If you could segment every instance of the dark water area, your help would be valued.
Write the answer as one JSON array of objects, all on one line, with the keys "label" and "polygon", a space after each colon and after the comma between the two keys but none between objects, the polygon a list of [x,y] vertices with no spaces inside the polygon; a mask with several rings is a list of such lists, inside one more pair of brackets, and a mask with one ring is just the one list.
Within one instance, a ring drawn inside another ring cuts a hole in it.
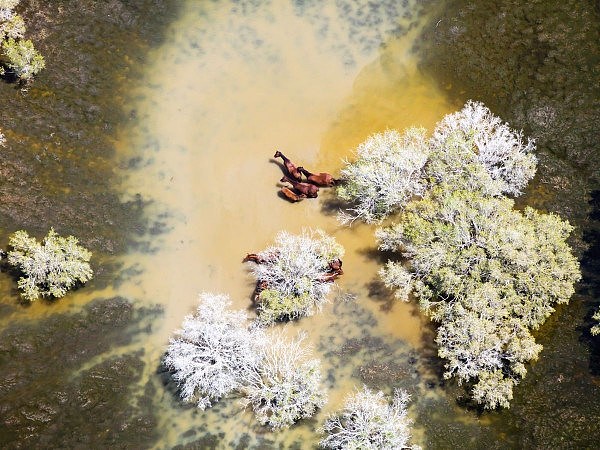
[{"label": "dark water area", "polygon": [[[451,107],[459,108],[467,99],[482,100],[495,113],[536,140],[540,162],[535,180],[519,203],[558,213],[577,227],[572,242],[581,258],[584,278],[572,300],[549,319],[536,338],[545,348],[519,387],[509,410],[485,413],[469,406],[464,388],[442,378],[443,365],[433,344],[434,328],[420,317],[415,305],[397,306],[374,280],[379,259],[373,256],[372,231],[364,226],[338,233],[347,249],[348,278],[342,292],[365,296],[359,302],[337,302],[322,314],[300,324],[314,336],[333,406],[357,383],[380,389],[403,387],[412,394],[416,441],[426,449],[597,448],[600,441],[600,338],[590,336],[591,314],[600,304],[600,135],[599,67],[600,15],[596,2],[556,1],[453,1],[440,6],[435,2],[383,2],[371,16],[361,2],[338,2],[340,15],[350,16],[354,33],[334,35],[336,20],[326,21],[333,4],[293,1],[293,11],[321,29],[320,38],[334,67],[323,65],[323,72],[339,76],[358,64],[359,56],[378,47],[387,36],[399,37],[418,28],[412,17],[380,34],[378,26],[403,9],[431,15],[414,45],[419,59],[417,78],[402,65],[405,46],[382,45],[377,58],[353,80],[304,79],[304,67],[283,64],[291,85],[303,86],[295,101],[315,92],[334,103],[343,83],[353,84],[353,93],[323,137],[317,132],[329,116],[317,107],[297,113],[253,92],[276,92],[277,77],[265,72],[263,85],[250,75],[240,78],[239,92],[217,92],[218,96],[252,110],[255,101],[262,103],[265,129],[282,110],[301,126],[269,130],[281,142],[289,141],[297,153],[316,135],[324,151],[304,150],[314,163],[333,165],[353,146],[374,130],[418,124],[430,126]],[[188,134],[175,116],[144,123],[146,113],[134,101],[151,53],[164,44],[186,1],[172,0],[56,0],[22,0],[19,9],[27,21],[27,35],[46,58],[46,68],[26,89],[0,82],[0,128],[8,140],[0,167],[0,248],[5,245],[10,232],[23,228],[40,237],[52,226],[60,233],[73,234],[94,251],[96,281],[59,302],[44,302],[28,307],[18,302],[13,280],[4,272],[0,276],[0,447],[9,449],[52,448],[314,448],[316,419],[296,426],[287,440],[258,428],[250,415],[222,402],[206,413],[183,404],[155,354],[164,344],[165,326],[172,330],[192,307],[194,299],[177,298],[179,305],[158,306],[161,289],[150,283],[143,299],[125,285],[145,270],[158,282],[182,258],[195,271],[199,252],[215,258],[222,249],[193,248],[194,252],[171,254],[162,261],[149,260],[154,269],[119,263],[119,256],[134,249],[149,255],[149,241],[168,231],[170,217],[147,214],[150,200],[141,194],[125,200],[118,188],[121,174],[150,165],[147,154],[121,160],[117,133],[129,127],[152,136],[153,127],[175,129],[179,153],[165,155],[181,164],[214,161],[210,167],[231,182],[234,178],[222,169],[221,155],[180,158],[184,147],[202,134]],[[221,278],[237,294],[246,290],[245,280],[230,281],[240,270],[238,253],[256,249],[272,236],[272,230],[248,231],[230,236],[231,257],[220,268],[207,265],[201,274],[183,272],[182,280],[197,277],[207,284]],[[215,108],[214,140],[226,141],[232,133],[222,124],[234,123],[239,136],[230,141],[240,147],[257,122],[244,122],[244,116],[229,118],[232,111],[207,97],[205,109]],[[180,58],[192,60],[204,51],[197,18],[188,17],[183,34],[187,52],[160,66],[156,79],[170,79]],[[240,29],[250,37],[221,60],[217,45],[212,63],[234,62],[232,71],[247,69],[243,64],[263,42],[244,21]],[[233,2],[231,22],[223,22],[224,32],[239,17],[263,16],[261,1]],[[261,188],[259,205],[248,207],[264,215],[283,216],[291,205],[261,201],[274,191],[271,185]],[[220,200],[226,223],[240,215],[237,192],[220,194],[217,186],[211,194]],[[268,177],[272,168],[249,151],[243,162],[261,177]],[[206,189],[188,181],[166,201]],[[316,216],[318,209],[302,204],[295,217]],[[269,224],[274,230],[295,221],[291,216]],[[272,141],[251,134],[262,152]],[[192,90],[181,106],[195,112]],[[209,78],[215,68],[208,67],[191,78]],[[267,23],[277,2],[265,2]],[[334,219],[320,217],[314,220],[326,229]],[[187,85],[187,75],[166,86]],[[187,215],[195,227],[205,216]],[[277,40],[281,35],[274,26],[267,35]],[[277,49],[270,45],[267,57],[276,59]],[[290,44],[282,52],[287,56],[298,49]],[[159,103],[141,88],[153,108]],[[396,109],[389,106],[390,98],[402,104]],[[223,236],[228,229],[215,221]],[[163,88],[161,94],[168,98],[173,92]],[[252,63],[271,69],[263,60]],[[197,2],[210,6],[224,2]]]},{"label": "dark water area", "polygon": [[[116,126],[135,118],[123,108],[123,100],[131,86],[138,79],[147,50],[162,43],[165,26],[177,15],[178,2],[170,0],[106,1],[71,0],[52,1],[22,0],[16,10],[26,19],[27,35],[46,59],[46,67],[29,86],[0,82],[0,128],[7,138],[0,165],[0,247],[5,248],[10,232],[24,228],[37,237],[45,235],[51,226],[60,234],[72,234],[95,253],[92,262],[96,277],[91,286],[98,288],[112,283],[118,268],[111,264],[111,259],[152,226],[142,217],[143,199],[123,203],[114,187],[116,180],[113,139]],[[161,315],[160,309],[136,306],[135,300],[118,297],[92,299],[89,303],[40,301],[30,306],[19,303],[15,282],[7,273],[2,273],[0,311],[0,448],[144,448],[156,440],[156,423],[150,403],[151,391],[138,392],[144,365],[140,351],[127,351],[127,347],[149,333],[152,321]]]},{"label": "dark water area", "polygon": [[539,360],[529,368],[526,378],[515,390],[515,397],[509,411],[487,414],[495,427],[506,436],[505,447],[521,448],[597,448],[600,442],[600,430],[597,425],[600,416],[599,339],[590,336],[591,316],[600,304],[599,198],[600,174],[600,23],[600,10],[597,2],[589,1],[450,1],[446,10],[431,22],[419,47],[423,57],[420,67],[439,84],[458,105],[469,99],[483,101],[495,113],[536,140],[539,163],[536,178],[518,204],[558,213],[576,227],[571,241],[582,263],[583,279],[569,305],[559,309],[539,331],[538,340],[544,347]]},{"label": "dark water area", "polygon": [[56,1],[22,0],[17,10],[26,19],[27,36],[46,59],[46,69],[37,76],[34,83],[23,88],[14,84],[0,83],[1,104],[0,123],[9,142],[3,150],[2,171],[0,182],[0,225],[6,233],[25,227],[32,233],[45,234],[52,225],[60,233],[74,234],[89,248],[110,254],[123,251],[132,233],[143,232],[147,226],[141,219],[141,202],[122,203],[114,189],[114,134],[117,126],[125,121],[134,119],[134,112],[128,113],[123,107],[124,97],[139,77],[147,50],[160,44],[163,38],[162,30],[176,15],[178,2],[172,0],[108,1]]}]

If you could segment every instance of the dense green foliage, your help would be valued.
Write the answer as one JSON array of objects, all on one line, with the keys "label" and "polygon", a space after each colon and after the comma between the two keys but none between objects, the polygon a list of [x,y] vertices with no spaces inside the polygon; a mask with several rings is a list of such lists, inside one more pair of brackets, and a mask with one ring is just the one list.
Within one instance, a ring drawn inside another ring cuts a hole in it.
[{"label": "dense green foliage", "polygon": [[473,398],[488,407],[507,406],[512,396],[512,388],[526,372],[524,364],[537,357],[542,347],[535,342],[530,330],[538,328],[553,311],[556,304],[567,302],[574,291],[573,284],[579,278],[578,264],[565,241],[572,228],[553,214],[541,214],[529,208],[522,212],[514,210],[512,199],[485,197],[469,191],[450,191],[441,186],[433,189],[426,198],[409,204],[406,211],[396,224],[377,233],[382,249],[397,251],[411,260],[405,269],[400,262],[389,262],[382,272],[386,284],[391,287],[398,287],[403,296],[407,291],[407,280],[411,280],[422,309],[435,321],[440,323],[436,340],[439,346],[439,355],[447,360],[445,377],[457,376],[460,381],[478,380],[473,387]]},{"label": "dense green foliage", "polygon": [[[470,382],[474,400],[487,408],[508,407],[513,388],[526,373],[525,364],[537,357],[542,347],[535,342],[531,332],[539,327],[554,310],[555,305],[567,302],[574,291],[573,284],[580,279],[579,265],[566,241],[573,227],[555,215],[539,213],[532,209],[515,210],[513,201],[503,194],[518,195],[535,173],[536,160],[532,153],[534,144],[504,124],[480,103],[468,102],[461,111],[447,116],[438,124],[424,152],[428,157],[413,192],[417,195],[424,182],[422,193],[403,204],[403,212],[394,223],[376,232],[381,250],[398,252],[404,260],[388,262],[380,273],[386,285],[396,290],[396,296],[406,301],[413,290],[423,311],[439,325],[436,339],[439,355],[447,360],[445,378],[456,376],[460,382]],[[380,218],[393,213],[398,208],[388,207],[380,212]],[[396,182],[396,188],[404,192],[408,189]],[[380,180],[389,176],[377,175]]]},{"label": "dense green foliage", "polygon": [[2,65],[0,68],[0,76],[8,72],[12,74],[21,81],[28,81],[46,66],[44,59],[34,47],[33,43],[29,40],[23,39],[26,29],[24,21],[22,17],[12,10],[18,5],[19,0],[0,0],[0,61]]},{"label": "dense green foliage", "polygon": [[24,275],[18,280],[18,286],[22,291],[21,296],[28,301],[37,300],[40,296],[59,298],[64,296],[68,290],[78,283],[84,283],[91,279],[93,274],[89,261],[92,255],[90,251],[78,245],[78,241],[74,236],[61,237],[52,228],[41,244],[24,230],[17,231],[9,237],[9,247],[13,248],[8,253],[8,262]]}]

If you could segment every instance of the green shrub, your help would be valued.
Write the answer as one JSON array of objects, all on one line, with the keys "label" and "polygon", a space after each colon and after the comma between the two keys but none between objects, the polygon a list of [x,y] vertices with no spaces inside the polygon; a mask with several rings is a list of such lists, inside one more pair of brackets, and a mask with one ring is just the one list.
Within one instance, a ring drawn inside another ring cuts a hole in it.
[{"label": "green shrub", "polygon": [[2,54],[5,66],[18,77],[21,81],[28,81],[35,75],[45,67],[45,63],[44,58],[36,51],[31,40],[17,40],[10,38],[2,42]]},{"label": "green shrub", "polygon": [[93,273],[89,263],[92,253],[79,245],[77,240],[74,236],[61,237],[51,228],[42,244],[22,230],[14,232],[9,239],[9,246],[13,249],[8,252],[8,263],[21,271],[23,275],[18,281],[18,286],[22,291],[22,298],[32,302],[40,297],[50,297],[59,298],[64,296],[68,290],[78,283],[84,283],[92,278]]}]

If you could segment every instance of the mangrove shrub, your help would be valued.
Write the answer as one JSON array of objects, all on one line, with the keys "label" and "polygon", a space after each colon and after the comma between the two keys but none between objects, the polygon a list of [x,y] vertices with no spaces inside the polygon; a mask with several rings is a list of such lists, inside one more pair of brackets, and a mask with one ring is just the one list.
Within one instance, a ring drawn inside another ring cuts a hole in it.
[{"label": "mangrove shrub", "polygon": [[356,149],[356,159],[352,162],[346,161],[346,167],[342,169],[341,176],[344,182],[337,187],[337,195],[344,200],[348,201],[350,205],[339,213],[338,220],[347,225],[358,219],[370,223],[379,222],[390,213],[401,208],[415,195],[421,195],[424,191],[425,186],[422,179],[422,168],[427,160],[428,146],[424,128],[411,128],[401,134],[394,130],[390,130],[372,135]]},{"label": "mangrove shrub", "polygon": [[[407,300],[412,291],[419,301],[420,307],[438,326],[436,339],[439,355],[446,360],[445,378],[453,377],[470,384],[473,399],[488,408],[509,406],[513,388],[526,373],[525,364],[536,358],[542,347],[534,341],[532,332],[541,325],[560,303],[567,303],[574,291],[573,284],[580,279],[579,265],[566,241],[573,228],[554,214],[542,214],[530,208],[515,211],[513,201],[504,195],[518,196],[535,173],[534,144],[492,114],[483,104],[469,101],[459,112],[448,115],[439,123],[421,153],[427,156],[418,175],[410,171],[413,189],[397,185],[405,200],[395,222],[376,232],[380,250],[398,252],[402,259],[388,262],[380,273],[386,285],[396,290],[396,297]],[[393,165],[372,166],[373,191],[364,190],[370,205],[383,205],[378,216],[383,218],[399,209],[384,200],[390,195],[376,183],[395,176]],[[346,171],[347,185],[368,178]]]},{"label": "mangrove shrub", "polygon": [[365,387],[347,397],[342,411],[328,417],[319,431],[326,435],[319,443],[322,448],[338,450],[352,450],[356,449],[375,450],[418,449],[418,446],[410,446],[411,430],[412,421],[407,417],[407,405],[410,397],[405,390],[395,390],[391,405],[381,391],[375,393]]},{"label": "mangrove shrub", "polygon": [[231,301],[228,296],[203,293],[200,297],[200,302],[196,314],[186,316],[182,327],[170,341],[164,361],[166,367],[173,371],[173,378],[178,383],[182,399],[187,402],[196,401],[199,408],[204,409],[211,406],[213,402],[241,387],[252,369],[258,366],[261,360],[261,350],[266,338],[263,331],[257,327],[250,328],[245,311],[229,311]]},{"label": "mangrove shrub", "polygon": [[294,319],[305,316],[310,316],[326,302],[326,297],[332,288],[332,265],[340,262],[344,252],[343,247],[336,242],[334,238],[327,235],[321,230],[306,230],[300,235],[293,235],[283,231],[277,234],[274,245],[259,253],[257,259],[261,262],[252,265],[251,272],[257,281],[257,285],[262,287],[257,299],[257,310],[260,322],[270,324],[278,320]]},{"label": "mangrove shrub", "polygon": [[301,345],[305,335],[299,335],[296,339],[290,340],[286,339],[281,335],[272,335],[270,342],[263,348],[261,364],[252,370],[247,382],[242,389],[243,394],[242,405],[251,406],[259,423],[275,430],[289,427],[297,421],[311,416],[326,403],[327,397],[325,392],[321,387],[320,361],[316,359],[309,359],[310,353],[309,348]]},{"label": "mangrove shrub", "polygon": [[14,12],[14,8],[18,5],[19,0],[0,0],[0,76],[9,73],[13,75],[21,81],[29,81],[46,66],[44,59],[36,49],[31,41],[23,39],[26,29],[24,21],[22,17]]},{"label": "mangrove shrub", "polygon": [[313,415],[326,402],[326,395],[321,386],[320,360],[309,358],[310,350],[302,344],[303,336],[291,341],[276,333],[267,334],[264,328],[248,321],[245,311],[233,311],[229,309],[231,302],[227,296],[203,293],[200,297],[200,304],[196,314],[186,317],[182,327],[170,341],[164,360],[165,366],[170,369],[174,380],[178,383],[182,399],[189,402],[196,401],[199,408],[204,409],[211,406],[222,397],[234,392],[241,396],[240,404],[244,407],[250,406],[261,424],[276,430],[288,427],[299,420]]},{"label": "mangrove shrub", "polygon": [[9,239],[8,263],[20,271],[23,275],[18,281],[18,286],[24,299],[32,301],[42,297],[50,297],[59,298],[64,296],[68,290],[78,283],[84,283],[91,279],[93,274],[89,261],[92,256],[91,252],[79,245],[77,238],[71,236],[61,237],[51,228],[41,245],[34,237],[30,237],[26,231],[20,230],[12,234]]}]

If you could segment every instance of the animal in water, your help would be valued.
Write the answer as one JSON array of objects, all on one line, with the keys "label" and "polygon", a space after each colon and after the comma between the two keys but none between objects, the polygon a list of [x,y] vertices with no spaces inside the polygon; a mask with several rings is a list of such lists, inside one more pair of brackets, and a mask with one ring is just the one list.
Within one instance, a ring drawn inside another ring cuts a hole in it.
[{"label": "animal in water", "polygon": [[300,182],[294,180],[284,175],[279,182],[287,182],[291,184],[295,190],[305,195],[309,198],[316,198],[318,195],[318,191],[319,191],[318,187],[312,184]]},{"label": "animal in water", "polygon": [[274,158],[278,158],[281,157],[283,161],[286,170],[290,178],[296,181],[302,181],[302,174],[298,170],[296,166],[283,154],[279,151],[275,151]]},{"label": "animal in water", "polygon": [[342,262],[339,258],[337,258],[329,262],[329,266],[328,273],[320,277],[319,281],[324,282],[331,282],[343,275]]},{"label": "animal in water", "polygon": [[279,251],[274,251],[267,254],[262,253],[264,254],[248,253],[241,262],[250,262],[248,261],[254,262],[258,264],[263,264],[276,261],[279,256]]},{"label": "animal in water", "polygon": [[258,281],[255,287],[255,289],[252,296],[252,301],[254,305],[258,304],[260,300],[260,296],[261,292],[268,288],[268,282],[264,280],[260,280],[262,281]]},{"label": "animal in water", "polygon": [[306,194],[302,193],[298,194],[292,190],[287,187],[282,187],[280,191],[290,202],[298,202],[307,197]]},{"label": "animal in water", "polygon": [[297,167],[298,171],[302,173],[306,177],[308,181],[318,186],[327,187],[334,186],[337,182],[337,180],[333,178],[333,176],[327,173],[321,173],[315,174],[310,172],[303,167]]},{"label": "animal in water", "polygon": [[340,275],[344,274],[343,273],[342,266],[342,262],[343,261],[338,258],[335,259],[329,262],[329,271],[333,273],[337,272]]}]

